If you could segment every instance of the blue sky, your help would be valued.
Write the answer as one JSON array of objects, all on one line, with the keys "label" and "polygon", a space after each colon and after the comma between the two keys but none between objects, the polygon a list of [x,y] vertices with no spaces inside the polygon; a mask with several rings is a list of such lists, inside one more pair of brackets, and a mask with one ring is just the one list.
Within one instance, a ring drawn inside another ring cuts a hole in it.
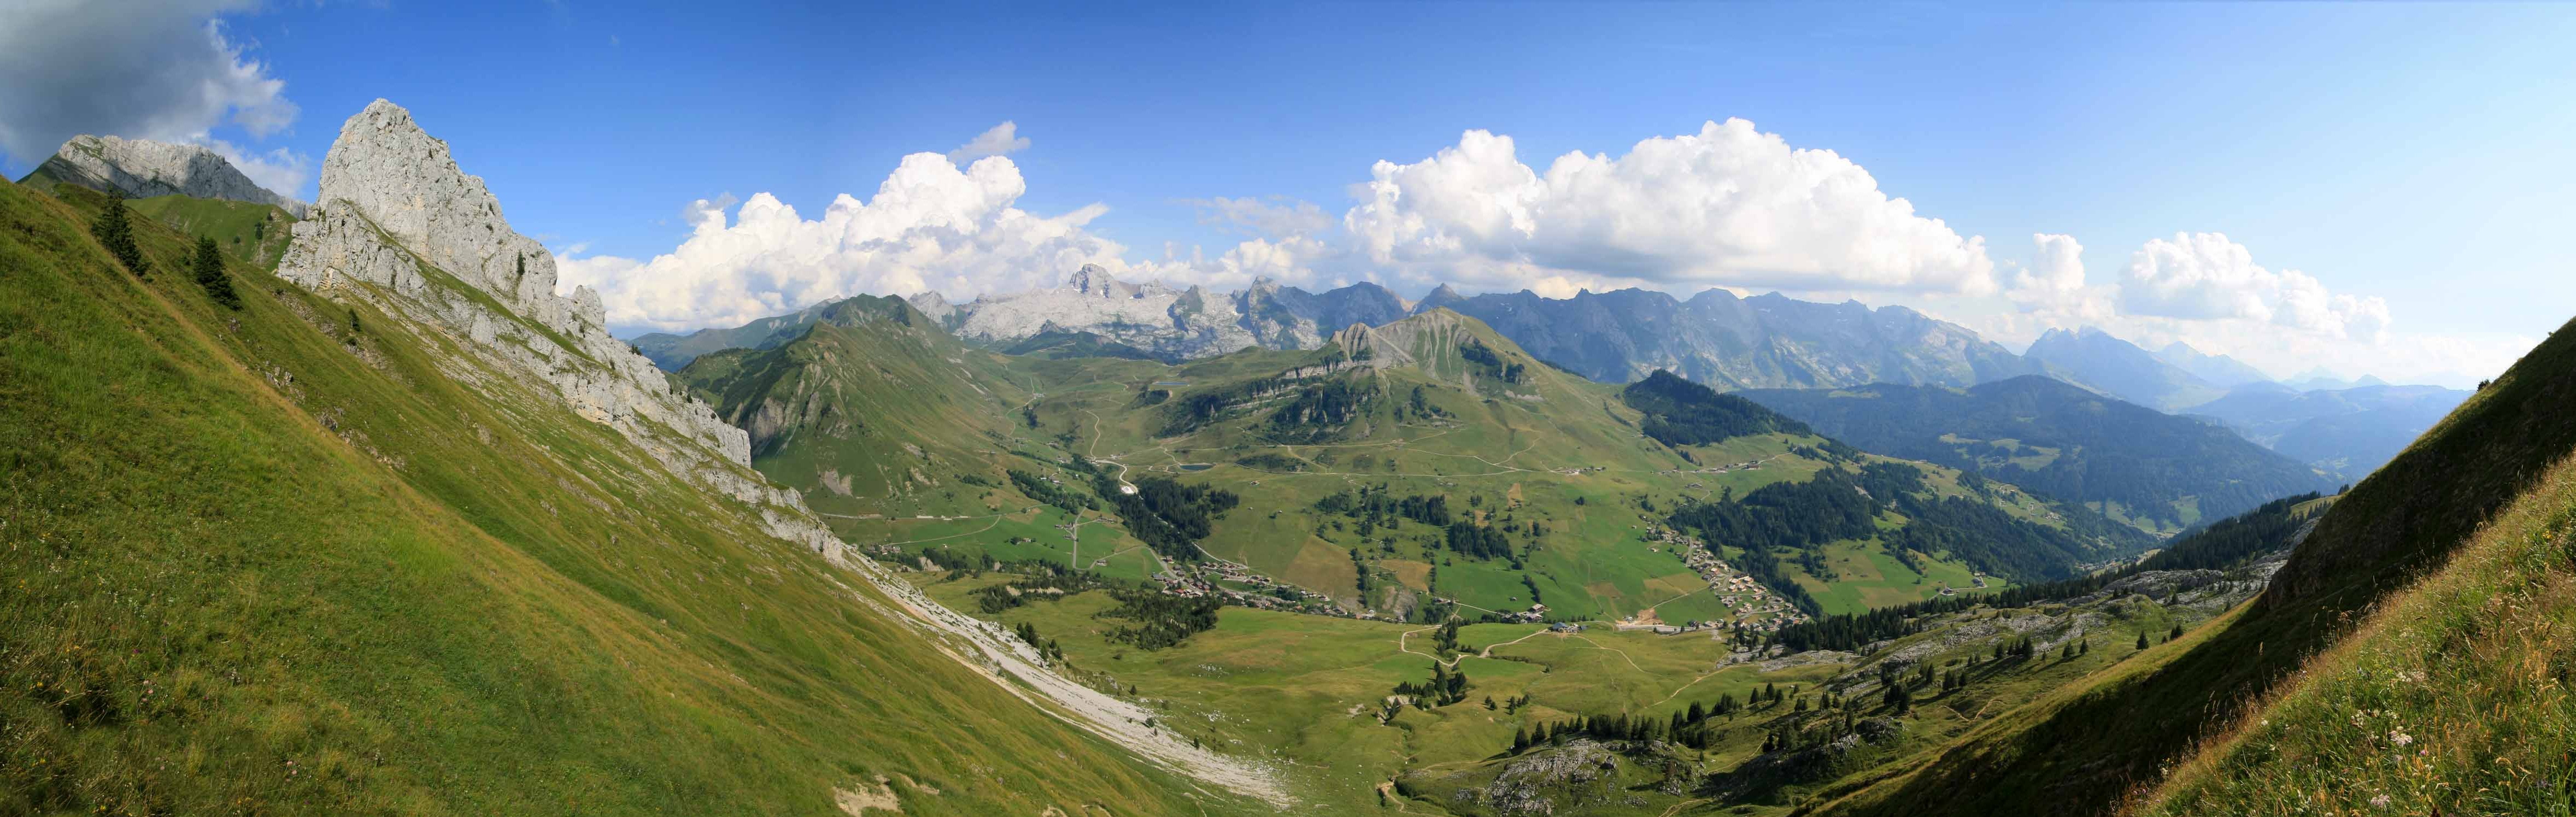
[{"label": "blue sky", "polygon": [[[1811,297],[1912,304],[2018,345],[2047,325],[2100,323],[2147,343],[2178,338],[2241,355],[2283,376],[2302,363],[2420,377],[2487,375],[2567,317],[2576,292],[2566,201],[2576,190],[2576,61],[2564,58],[2576,13],[2560,6],[2221,4],[2032,6],[1315,4],[1097,9],[1007,6],[734,9],[547,3],[244,6],[215,1],[131,13],[222,22],[218,33],[299,112],[286,127],[258,132],[217,116],[202,135],[304,170],[303,198],[341,120],[378,96],[404,105],[498,193],[514,226],[569,254],[566,279],[592,276],[618,304],[626,280],[675,268],[649,263],[691,238],[690,202],[768,194],[812,220],[840,193],[869,200],[908,153],[949,151],[1006,119],[1030,145],[1005,157],[1025,188],[1006,204],[1039,217],[1106,207],[1078,223],[1079,247],[777,291],[771,299],[922,281],[960,296],[1054,279],[1066,269],[990,273],[1107,251],[1151,275],[1227,287],[1259,266],[1208,261],[1251,237],[1304,247],[1281,233],[1216,222],[1190,201],[1229,196],[1314,205],[1312,247],[1270,273],[1313,287],[1377,277],[1410,297],[1445,279],[1487,289],[1640,283],[1682,292],[1749,279]],[[1371,263],[1342,224],[1374,162],[1421,163],[1478,129],[1511,138],[1517,160],[1540,172],[1570,150],[1620,157],[1641,140],[1684,135],[1732,117],[1800,149],[1829,149],[1960,238],[1979,237],[1998,291],[1968,292],[1955,270],[1896,283],[1816,272],[1734,276],[1742,256],[1683,257],[1636,275],[1593,274],[1623,252],[1663,253],[1584,235],[1514,243],[1513,255]],[[2111,289],[2151,239],[2207,248],[2176,234],[2221,233],[2267,275],[2302,270],[2319,297],[2382,300],[2387,329],[2366,331],[2368,303],[2288,327],[2287,285],[2264,277],[2245,312],[2195,291]],[[2038,264],[2035,232],[2080,241],[2083,288],[2014,297],[2014,277]],[[639,292],[627,316],[662,327],[728,320],[765,302],[713,314],[672,312]],[[696,285],[775,287],[782,272],[736,270]],[[14,178],[43,157],[0,143],[0,165]],[[1201,247],[1201,263],[1170,262],[1165,246]],[[112,121],[44,123],[83,131],[114,128]]]}]

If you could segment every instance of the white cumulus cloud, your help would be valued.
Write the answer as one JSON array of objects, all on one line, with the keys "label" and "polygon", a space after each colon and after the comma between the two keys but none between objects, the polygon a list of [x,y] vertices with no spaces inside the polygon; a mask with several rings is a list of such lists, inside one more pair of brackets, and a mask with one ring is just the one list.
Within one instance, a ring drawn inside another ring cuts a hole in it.
[{"label": "white cumulus cloud", "polygon": [[1000,156],[1026,149],[1031,145],[1031,140],[1016,135],[1016,122],[1006,120],[946,154],[946,158],[953,164],[964,165],[985,157]]},{"label": "white cumulus cloud", "polygon": [[2134,315],[2192,320],[2239,320],[2276,325],[2325,336],[2372,342],[2389,324],[2389,307],[2383,298],[2332,294],[2317,278],[2297,270],[2272,271],[2254,263],[2250,249],[2220,233],[2178,233],[2171,239],[2150,239],[2133,256],[2121,279],[2120,307]]},{"label": "white cumulus cloud", "polygon": [[1917,215],[1911,202],[1886,195],[1864,168],[1828,150],[1794,148],[1743,119],[1706,123],[1696,134],[1641,140],[1623,157],[1575,152],[1556,158],[1543,173],[1520,161],[1511,137],[1471,129],[1455,145],[1416,163],[1377,162],[1368,181],[1353,187],[1360,203],[1343,217],[1350,238],[1371,263],[1419,280],[1451,280],[1488,288],[1510,288],[1551,279],[1640,283],[1669,288],[1720,286],[1816,290],[1992,293],[1996,283],[1982,237],[1962,237],[1940,220]]},{"label": "white cumulus cloud", "polygon": [[936,152],[907,155],[868,201],[840,194],[813,220],[768,193],[755,194],[735,207],[729,199],[699,200],[683,211],[692,228],[688,239],[669,253],[643,260],[606,256],[560,258],[563,288],[587,284],[601,291],[612,324],[672,329],[737,323],[859,293],[911,294],[934,289],[955,296],[1050,286],[1083,263],[1098,263],[1116,273],[1131,269],[1121,258],[1125,247],[1081,229],[1107,208],[1096,204],[1057,216],[1040,216],[1013,206],[1026,187],[1018,168],[1007,158],[987,157],[961,169]]},{"label": "white cumulus cloud", "polygon": [[136,0],[19,0],[0,7],[0,89],[0,150],[29,166],[41,161],[72,136],[86,133],[163,141],[205,143],[239,163],[246,174],[272,189],[292,194],[310,177],[310,162],[299,155],[253,153],[209,137],[213,129],[230,123],[258,140],[290,126],[300,112],[266,64],[246,56],[247,46],[229,39],[217,15],[257,7],[248,0],[196,0],[185,2],[140,2]]}]

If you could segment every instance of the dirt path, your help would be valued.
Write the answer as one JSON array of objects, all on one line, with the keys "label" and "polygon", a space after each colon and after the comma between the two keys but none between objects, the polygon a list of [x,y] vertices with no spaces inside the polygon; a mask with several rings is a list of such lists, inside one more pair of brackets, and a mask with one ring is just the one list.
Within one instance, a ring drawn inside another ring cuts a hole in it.
[{"label": "dirt path", "polygon": [[1676,804],[1666,810],[1660,817],[1672,817],[1677,814],[1683,809],[1690,806],[1711,801],[1707,798],[1686,800]]},{"label": "dirt path", "polygon": [[1646,672],[1625,652],[1617,649],[1602,646],[1585,636],[1573,635],[1572,638],[1582,640],[1592,645],[1592,648],[1610,651],[1621,656],[1626,661],[1631,664],[1632,668],[1642,673]]},{"label": "dirt path", "polygon": [[[1019,513],[1026,513],[1034,511],[1041,506],[1030,506],[1017,511],[1008,512],[979,517],[959,517],[951,519],[942,519],[934,521],[958,521],[985,518],[994,520],[984,528],[945,536],[903,541],[882,543],[886,545],[903,545],[946,540],[984,533],[996,527],[1003,518]],[[886,520],[890,521],[904,521],[902,520]]]},{"label": "dirt path", "polygon": [[1480,649],[1477,655],[1481,658],[1492,658],[1492,652],[1495,648],[1519,643],[1533,637],[1551,632],[1545,629],[1540,629],[1510,641],[1489,645]]},{"label": "dirt path", "polygon": [[1405,644],[1410,635],[1436,630],[1438,627],[1425,627],[1400,633],[1398,647],[1400,652],[1413,654],[1433,659],[1435,663],[1445,667],[1454,669],[1460,657],[1454,657],[1445,661],[1434,655],[1423,653],[1409,649]]},{"label": "dirt path", "polygon": [[1250,759],[1234,757],[1196,747],[1169,732],[1143,725],[1155,715],[1142,707],[1065,678],[1044,665],[1033,649],[997,625],[947,609],[870,559],[850,559],[844,549],[832,549],[829,560],[874,585],[892,606],[850,587],[854,599],[894,619],[916,625],[932,636],[929,643],[1001,688],[1074,726],[1129,749],[1149,763],[1287,811],[1298,805],[1272,768]]}]

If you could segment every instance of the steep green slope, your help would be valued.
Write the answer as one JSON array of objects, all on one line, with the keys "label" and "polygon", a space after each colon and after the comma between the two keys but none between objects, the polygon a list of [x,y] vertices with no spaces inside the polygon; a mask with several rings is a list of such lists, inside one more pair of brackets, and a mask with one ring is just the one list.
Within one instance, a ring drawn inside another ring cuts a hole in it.
[{"label": "steep green slope", "polygon": [[2576,701],[2567,690],[2576,649],[2576,498],[2576,460],[2562,460],[2475,535],[2443,569],[2382,603],[2343,642],[2312,660],[2218,737],[2180,765],[2139,811],[2152,814],[2292,814],[2310,811],[2542,815],[2576,814],[2566,775],[2576,764]]},{"label": "steep green slope", "polygon": [[[764,534],[752,508],[690,488],[624,437],[458,355],[455,339],[368,308],[330,301],[236,264],[241,311],[218,309],[182,274],[128,275],[85,232],[100,198],[0,186],[0,588],[0,813],[560,813],[817,814],[884,806],[912,814],[1077,813],[1094,804],[1128,812],[1244,811],[1041,713],[888,615],[881,596],[811,552]],[[145,218],[136,229],[156,267],[180,270],[186,239]]]},{"label": "steep green slope", "polygon": [[272,205],[174,195],[128,201],[135,213],[158,220],[179,233],[214,238],[222,250],[256,269],[274,269],[291,237],[290,229],[295,219],[285,211]]},{"label": "steep green slope", "polygon": [[2099,813],[2113,810],[2125,796],[2154,789],[2195,744],[2227,733],[2235,718],[2314,656],[2337,648],[2374,606],[2448,562],[2479,528],[2542,479],[2576,444],[2576,424],[2564,408],[2576,399],[2576,335],[2564,327],[2335,505],[2258,599],[2218,625],[2192,634],[2185,644],[2004,717],[1908,772],[1821,808],[1822,812],[1867,814]]},{"label": "steep green slope", "polygon": [[2281,496],[2334,487],[2323,477],[2297,461],[2265,449],[2215,425],[2108,398],[2045,376],[2026,376],[1959,389],[1881,384],[1844,390],[1750,390],[1737,394],[1813,425],[1820,432],[1875,453],[1947,465],[2104,510],[2150,531],[2172,531],[2205,519],[2225,518]]}]

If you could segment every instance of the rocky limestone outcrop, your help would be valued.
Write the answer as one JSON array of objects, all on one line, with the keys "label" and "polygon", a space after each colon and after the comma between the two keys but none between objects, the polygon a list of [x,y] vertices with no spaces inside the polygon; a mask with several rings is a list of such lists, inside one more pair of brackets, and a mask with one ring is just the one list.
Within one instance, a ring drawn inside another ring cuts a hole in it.
[{"label": "rocky limestone outcrop", "polygon": [[[1212,296],[1198,287],[1177,291],[1156,281],[1137,285],[1119,281],[1098,265],[1084,264],[1061,285],[1051,289],[984,297],[954,308],[953,329],[962,339],[985,344],[1007,344],[1049,331],[1087,332],[1167,358],[1198,358],[1227,353],[1258,344],[1254,335],[1243,327],[1230,299]],[[925,308],[934,318],[943,316]]]},{"label": "rocky limestone outcrop", "polygon": [[323,164],[320,202],[293,229],[293,239],[277,271],[279,277],[332,297],[361,299],[448,338],[506,383],[494,383],[469,363],[447,367],[461,381],[495,389],[518,383],[551,392],[577,414],[618,430],[672,472],[756,507],[773,534],[821,550],[838,545],[792,491],[774,486],[749,468],[750,446],[747,432],[722,423],[707,404],[681,393],[651,361],[608,333],[601,298],[586,286],[559,296],[554,258],[538,242],[512,231],[482,180],[459,169],[446,144],[421,130],[406,110],[380,98],[346,122]]},{"label": "rocky limestone outcrop", "polygon": [[177,195],[275,205],[300,218],[306,216],[307,204],[257,185],[224,158],[204,146],[81,134],[70,139],[33,174],[104,191],[120,191],[130,199]]}]

